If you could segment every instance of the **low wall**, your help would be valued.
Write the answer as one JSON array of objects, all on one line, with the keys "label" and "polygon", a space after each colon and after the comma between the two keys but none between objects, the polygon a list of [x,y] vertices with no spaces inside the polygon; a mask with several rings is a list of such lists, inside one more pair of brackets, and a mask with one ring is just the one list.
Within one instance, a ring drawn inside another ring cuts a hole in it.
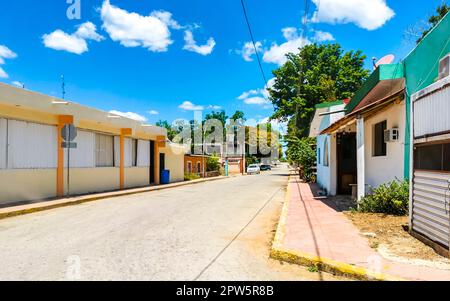
[{"label": "low wall", "polygon": [[131,168],[125,168],[125,188],[131,188],[149,186],[150,184],[150,167],[133,167]]},{"label": "low wall", "polygon": [[[76,168],[70,169],[70,195],[84,194],[96,192],[110,191],[120,189],[120,169],[115,167],[104,167],[100,168]],[[67,171],[66,169],[64,175],[65,187],[65,191],[67,191]]]},{"label": "low wall", "polygon": [[14,202],[37,200],[55,197],[56,195],[56,169],[13,169],[9,170],[0,170],[0,205],[3,204]]}]

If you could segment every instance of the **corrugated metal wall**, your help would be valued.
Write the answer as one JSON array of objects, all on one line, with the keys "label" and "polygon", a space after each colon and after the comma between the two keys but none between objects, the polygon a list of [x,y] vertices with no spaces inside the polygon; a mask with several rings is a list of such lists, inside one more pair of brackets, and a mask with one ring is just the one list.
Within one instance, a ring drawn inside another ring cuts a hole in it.
[{"label": "corrugated metal wall", "polygon": [[449,248],[449,206],[450,197],[449,184],[450,174],[444,173],[421,171],[415,170],[413,184],[412,225],[413,230],[420,233],[437,242]]},{"label": "corrugated metal wall", "polygon": [[56,126],[51,126],[28,122],[13,120],[8,120],[8,155],[7,162],[8,168],[17,169],[55,168],[57,165],[57,130]]},{"label": "corrugated metal wall", "polygon": [[447,131],[450,131],[450,120],[449,116],[450,112],[450,87],[448,87],[437,91],[422,98],[417,99],[414,103],[414,138]]}]

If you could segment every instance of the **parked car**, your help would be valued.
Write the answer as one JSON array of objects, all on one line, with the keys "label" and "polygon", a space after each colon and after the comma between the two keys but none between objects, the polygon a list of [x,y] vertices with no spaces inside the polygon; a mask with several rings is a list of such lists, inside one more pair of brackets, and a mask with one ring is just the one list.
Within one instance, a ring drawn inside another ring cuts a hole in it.
[{"label": "parked car", "polygon": [[247,174],[260,174],[260,167],[256,164],[252,164],[247,167]]},{"label": "parked car", "polygon": [[263,171],[267,171],[272,169],[271,165],[265,164],[264,164],[260,166],[260,170]]}]

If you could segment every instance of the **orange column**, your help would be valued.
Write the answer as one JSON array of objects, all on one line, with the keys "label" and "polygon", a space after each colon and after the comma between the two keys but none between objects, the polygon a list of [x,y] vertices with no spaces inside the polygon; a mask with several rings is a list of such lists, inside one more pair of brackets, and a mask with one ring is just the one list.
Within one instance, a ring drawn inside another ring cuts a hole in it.
[{"label": "orange column", "polygon": [[64,197],[64,149],[62,148],[62,144],[63,140],[61,134],[63,127],[67,124],[73,124],[73,115],[58,115],[57,136],[57,179],[56,183],[57,197]]},{"label": "orange column", "polygon": [[166,147],[166,136],[157,136],[157,140],[155,144],[154,156],[155,156],[154,160],[155,164],[155,184],[160,184],[160,152],[160,148],[162,148]]},{"label": "orange column", "polygon": [[132,129],[128,128],[123,128],[125,129],[121,129],[120,136],[120,189],[124,189],[125,185],[125,152],[124,154],[125,147],[124,142],[125,144],[125,136],[128,135],[132,135]]}]

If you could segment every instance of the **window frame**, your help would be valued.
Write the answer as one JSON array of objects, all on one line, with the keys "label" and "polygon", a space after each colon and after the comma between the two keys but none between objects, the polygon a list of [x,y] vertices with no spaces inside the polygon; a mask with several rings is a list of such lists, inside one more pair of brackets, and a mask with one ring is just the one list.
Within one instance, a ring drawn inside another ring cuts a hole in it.
[{"label": "window frame", "polygon": [[[387,128],[387,120],[384,120],[373,124],[372,131],[372,157],[386,157],[387,155],[387,144],[384,140],[384,133]],[[377,142],[379,137],[377,137],[377,127],[379,126],[381,125],[381,151],[379,154],[378,151]]]}]

